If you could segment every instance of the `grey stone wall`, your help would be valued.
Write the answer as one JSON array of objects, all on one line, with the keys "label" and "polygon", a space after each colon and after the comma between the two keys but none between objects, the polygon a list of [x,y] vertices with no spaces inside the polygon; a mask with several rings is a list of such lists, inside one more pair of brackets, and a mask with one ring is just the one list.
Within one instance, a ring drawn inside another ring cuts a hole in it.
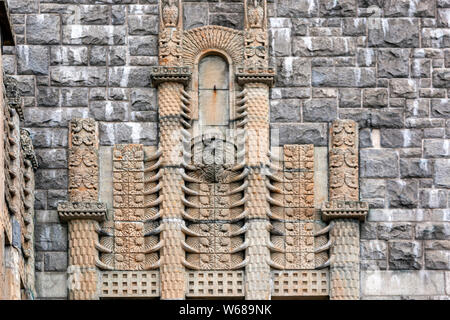
[{"label": "grey stone wall", "polygon": [[[450,298],[450,218],[449,199],[450,177],[450,108],[449,104],[450,66],[450,0],[272,0],[270,4],[270,26],[272,62],[278,69],[277,83],[271,94],[271,125],[273,134],[279,134],[281,143],[313,143],[318,146],[326,146],[328,125],[335,118],[352,118],[360,124],[361,197],[373,207],[361,232],[362,275],[361,280],[363,298]],[[158,0],[39,0],[8,0],[18,46],[5,49],[3,59],[6,72],[17,76],[25,102],[25,126],[30,129],[41,166],[36,175],[36,211],[37,289],[41,298],[66,298],[67,230],[58,221],[55,209],[58,201],[67,200],[67,121],[73,117],[92,117],[100,122],[101,144],[128,143],[157,144],[157,107],[155,90],[150,87],[149,66],[157,65]],[[193,1],[184,0],[185,29],[213,23],[241,29],[243,21],[242,0]]]}]

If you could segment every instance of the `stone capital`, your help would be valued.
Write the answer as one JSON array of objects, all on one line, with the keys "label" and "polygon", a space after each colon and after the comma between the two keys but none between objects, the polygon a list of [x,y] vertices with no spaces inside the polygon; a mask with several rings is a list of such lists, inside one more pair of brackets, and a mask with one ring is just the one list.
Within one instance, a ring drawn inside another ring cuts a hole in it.
[{"label": "stone capital", "polygon": [[236,69],[236,76],[237,82],[241,85],[248,83],[264,83],[269,86],[273,86],[276,73],[275,68],[271,67],[255,66],[238,66]]},{"label": "stone capital", "polygon": [[322,213],[322,220],[329,221],[335,219],[356,219],[364,222],[369,210],[368,202],[354,201],[332,200],[330,201],[324,202],[321,209]]},{"label": "stone capital", "polygon": [[160,83],[165,82],[176,82],[181,83],[185,85],[191,80],[192,73],[189,67],[185,66],[178,67],[174,66],[175,67],[165,66],[156,66],[152,68],[151,73],[151,77],[153,86],[157,87]]},{"label": "stone capital", "polygon": [[80,220],[89,220],[104,221],[106,217],[107,208],[105,203],[95,202],[64,202],[59,204],[58,205],[58,214],[61,221]]}]

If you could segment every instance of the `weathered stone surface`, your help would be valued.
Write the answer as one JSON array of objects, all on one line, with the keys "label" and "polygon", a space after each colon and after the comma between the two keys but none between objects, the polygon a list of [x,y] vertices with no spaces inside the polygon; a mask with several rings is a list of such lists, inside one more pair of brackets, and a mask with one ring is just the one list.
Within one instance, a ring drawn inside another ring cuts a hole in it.
[{"label": "weathered stone surface", "polygon": [[411,294],[418,295],[445,295],[445,289],[443,285],[445,281],[444,273],[440,271],[427,271],[423,270],[417,271],[370,271],[362,272],[361,282],[362,294],[365,296],[390,296],[398,296]]},{"label": "weathered stone surface", "polygon": [[40,298],[59,298],[59,299],[67,297],[67,276],[65,272],[36,272],[36,289],[37,293]]},{"label": "weathered stone surface", "polygon": [[36,154],[39,164],[40,168],[44,169],[48,169],[67,168],[67,151],[64,149],[35,149]]},{"label": "weathered stone surface", "polygon": [[91,45],[116,45],[125,44],[126,29],[124,27],[120,26],[78,25],[65,25],[62,29],[62,38],[63,44],[67,44],[78,45],[82,44]]},{"label": "weathered stone surface", "polygon": [[128,102],[108,101],[96,101],[91,103],[90,108],[90,116],[96,120],[101,121],[128,121]]},{"label": "weathered stone surface", "polygon": [[35,227],[35,241],[36,249],[42,251],[63,251],[67,250],[67,232],[66,228],[59,224],[37,224]]},{"label": "weathered stone surface", "polygon": [[278,12],[278,16],[283,17],[309,17],[316,16],[318,12],[319,8],[319,0],[281,0],[279,3]]},{"label": "weathered stone surface", "polygon": [[107,80],[106,67],[82,67],[60,66],[57,67],[52,67],[50,71],[50,76],[51,84],[55,86],[65,86],[69,87],[86,86],[90,87],[101,86],[105,86]]},{"label": "weathered stone surface", "polygon": [[391,148],[404,147],[402,148],[413,147],[422,147],[422,133],[420,130],[408,129],[380,129],[381,145],[382,147]]},{"label": "weathered stone surface", "polygon": [[398,157],[398,153],[396,151],[392,150],[368,149],[360,150],[361,177],[368,178],[382,178],[397,177],[399,173]]},{"label": "weathered stone surface", "polygon": [[114,67],[109,69],[109,85],[117,87],[149,87],[151,82],[150,77],[150,68],[140,67]]},{"label": "weathered stone surface", "polygon": [[390,241],[389,244],[389,268],[392,270],[408,270],[421,269],[422,265],[422,246],[420,242],[416,241]]},{"label": "weathered stone surface", "polygon": [[130,95],[131,109],[137,111],[156,110],[157,109],[156,90],[151,88],[133,88]]},{"label": "weathered stone surface", "polygon": [[65,271],[67,268],[68,260],[67,253],[65,252],[47,252],[45,253],[44,254],[44,267],[45,271]]},{"label": "weathered stone surface", "polygon": [[448,157],[450,154],[450,141],[447,139],[425,139],[423,144],[424,148],[424,156],[427,158],[437,158]]},{"label": "weathered stone surface", "polygon": [[364,222],[366,223],[361,224],[360,229],[360,238],[366,240],[373,240],[377,239],[377,223],[368,222]]},{"label": "weathered stone surface", "polygon": [[393,19],[378,18],[380,19],[375,19],[369,20],[368,29],[368,40],[369,46],[378,47],[419,47],[419,24],[417,19],[401,18]]},{"label": "weathered stone surface", "polygon": [[337,87],[367,87],[375,85],[375,72],[373,68],[356,68],[342,67],[330,68],[316,67],[312,69],[312,86]]},{"label": "weathered stone surface", "polygon": [[410,159],[400,159],[400,173],[402,178],[426,178],[432,176],[432,162],[427,159],[408,158]]},{"label": "weathered stone surface", "polygon": [[49,60],[49,48],[45,46],[35,46],[21,45],[16,47],[18,57],[17,64],[17,70],[19,74],[43,75],[47,75],[48,73],[50,61]]},{"label": "weathered stone surface", "polygon": [[67,174],[66,170],[56,169],[41,169],[36,172],[35,181],[36,179],[36,189],[67,189]]},{"label": "weathered stone surface", "polygon": [[399,97],[400,98],[413,98],[417,97],[417,82],[412,79],[393,79],[390,81],[391,97],[395,98]]},{"label": "weathered stone surface", "polygon": [[372,179],[361,179],[360,188],[360,193],[362,198],[384,198],[385,196],[385,189],[386,189],[384,180]]},{"label": "weathered stone surface", "polygon": [[450,159],[436,159],[434,163],[435,168],[434,175],[434,182],[438,187],[442,187],[449,188],[450,186]]},{"label": "weathered stone surface", "polygon": [[85,46],[50,46],[50,61],[51,65],[58,65],[77,66],[88,65],[88,48]]},{"label": "weathered stone surface", "polygon": [[377,226],[377,231],[378,239],[382,240],[403,239],[413,239],[414,227],[412,223],[379,223]]},{"label": "weathered stone surface", "polygon": [[361,107],[361,93],[360,89],[354,88],[341,88],[343,89],[339,89],[339,108],[357,108]]},{"label": "weathered stone surface", "polygon": [[327,128],[326,124],[306,124],[273,124],[271,127],[271,133],[272,139],[276,139],[278,137],[279,141],[282,145],[287,144],[313,144],[317,146],[326,146],[327,137]]},{"label": "weathered stone surface", "polygon": [[151,34],[158,35],[159,17],[155,15],[149,16],[151,15],[132,15],[128,17],[128,34],[133,35],[149,35]]},{"label": "weathered stone surface", "polygon": [[279,86],[285,86],[289,87],[296,86],[309,86],[311,79],[311,71],[310,62],[304,58],[291,57],[287,58],[281,58],[277,59],[277,67],[278,71],[277,76],[277,82]]},{"label": "weathered stone surface", "polygon": [[361,251],[361,259],[386,259],[387,246],[386,241],[374,240],[372,241],[361,241],[360,249]]},{"label": "weathered stone surface", "polygon": [[60,43],[61,39],[60,32],[60,19],[59,15],[51,14],[41,14],[37,15],[27,15],[26,24],[26,39],[28,44],[56,44]]},{"label": "weathered stone surface", "polygon": [[356,43],[354,38],[344,37],[295,37],[293,41],[293,54],[296,56],[303,56],[307,57],[314,56],[333,56],[354,55],[356,48]]},{"label": "weathered stone surface", "polygon": [[301,118],[301,114],[300,112],[301,108],[301,104],[297,100],[293,99],[284,99],[282,100],[272,100],[270,104],[270,116],[271,122],[299,122]]},{"label": "weathered stone surface", "polygon": [[446,190],[434,189],[422,189],[419,194],[420,204],[421,208],[445,208],[447,205],[447,192]]},{"label": "weathered stone surface", "polygon": [[151,35],[147,36],[128,36],[129,45],[129,49],[130,55],[137,56],[153,56],[157,55],[157,48],[158,40],[156,36]]},{"label": "weathered stone surface", "polygon": [[328,122],[333,120],[337,118],[337,103],[336,99],[313,99],[305,102],[303,109],[303,120],[306,122]]},{"label": "weathered stone surface", "polygon": [[449,88],[450,86],[450,69],[434,69],[433,72],[433,86],[439,88]]},{"label": "weathered stone surface", "polygon": [[271,56],[291,56],[291,28],[272,28],[271,31]]},{"label": "weathered stone surface", "polygon": [[369,88],[363,90],[363,107],[387,107],[388,105],[388,90],[384,88]]},{"label": "weathered stone surface", "polygon": [[431,113],[433,117],[445,118],[449,118],[450,116],[450,103],[449,99],[432,99],[431,102]]},{"label": "weathered stone surface", "polygon": [[438,270],[449,270],[450,268],[450,251],[446,250],[426,250],[425,253],[425,266],[427,269]]},{"label": "weathered stone surface", "polygon": [[417,239],[432,240],[436,239],[437,240],[450,240],[450,223],[429,222],[427,223],[421,223],[416,225],[415,234],[415,238]]},{"label": "weathered stone surface", "polygon": [[414,180],[388,180],[386,186],[389,204],[390,207],[395,208],[413,208],[417,206],[418,202],[418,182]]},{"label": "weathered stone surface", "polygon": [[378,52],[377,59],[378,63],[377,65],[378,77],[397,78],[408,77],[409,73],[409,61],[410,49],[396,49],[392,48],[390,49],[380,49]]}]

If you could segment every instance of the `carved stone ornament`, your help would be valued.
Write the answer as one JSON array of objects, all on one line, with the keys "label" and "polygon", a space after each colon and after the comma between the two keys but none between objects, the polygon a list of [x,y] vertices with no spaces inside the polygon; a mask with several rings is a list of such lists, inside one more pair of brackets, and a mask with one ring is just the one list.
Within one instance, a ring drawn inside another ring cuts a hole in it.
[{"label": "carved stone ornament", "polygon": [[333,219],[356,219],[364,222],[369,210],[368,203],[359,201],[347,201],[333,200],[328,202],[323,203],[322,208],[322,219],[325,221],[329,221]]},{"label": "carved stone ornament", "polygon": [[106,216],[107,210],[106,204],[97,202],[64,202],[59,204],[58,205],[58,211],[59,217],[61,221],[78,220],[76,219],[89,220],[104,221]]},{"label": "carved stone ornament", "polygon": [[268,86],[272,86],[274,83],[274,79],[276,74],[276,70],[272,67],[252,66],[238,66],[236,70],[236,76],[237,82],[241,85],[254,82],[263,83],[267,84]]},{"label": "carved stone ornament", "polygon": [[170,67],[160,66],[158,67],[152,67],[151,73],[152,81],[153,86],[157,86],[159,83],[166,82],[176,82],[186,84],[190,81],[191,77],[191,72],[189,67]]},{"label": "carved stone ornament", "polygon": [[18,84],[17,80],[10,76],[4,76],[4,83],[7,101],[10,108],[12,108],[16,110],[19,116],[20,120],[24,120],[23,108],[22,103],[23,102],[18,88]]},{"label": "carved stone ornament", "polygon": [[22,150],[23,150],[25,159],[29,159],[31,163],[34,170],[38,169],[38,162],[33,146],[29,131],[28,131],[24,129],[20,129],[20,135]]}]

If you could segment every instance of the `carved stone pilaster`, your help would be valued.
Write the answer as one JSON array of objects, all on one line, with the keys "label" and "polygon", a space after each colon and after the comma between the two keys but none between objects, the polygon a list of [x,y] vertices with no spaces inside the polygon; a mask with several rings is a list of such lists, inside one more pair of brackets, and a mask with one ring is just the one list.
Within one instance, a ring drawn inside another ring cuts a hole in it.
[{"label": "carved stone pilaster", "polygon": [[104,220],[106,215],[106,205],[98,202],[98,173],[98,124],[92,119],[74,119],[70,121],[69,140],[69,202],[59,204],[58,208],[60,220],[68,222],[69,252],[69,299],[79,300],[90,299],[98,299],[97,281],[98,277],[97,265],[101,265],[98,256],[98,250],[103,248],[99,243],[98,233],[101,229],[99,222]]},{"label": "carved stone pilaster", "polygon": [[330,293],[330,298],[336,300],[356,300],[360,298],[360,284],[359,277],[360,265],[359,221],[364,221],[368,211],[367,203],[359,202],[359,182],[358,160],[359,156],[358,143],[358,127],[355,121],[349,120],[335,120],[332,124],[330,131],[329,170],[329,202],[324,203],[322,207],[322,220],[331,221],[330,239],[332,243],[330,251],[330,278],[331,282]]}]

